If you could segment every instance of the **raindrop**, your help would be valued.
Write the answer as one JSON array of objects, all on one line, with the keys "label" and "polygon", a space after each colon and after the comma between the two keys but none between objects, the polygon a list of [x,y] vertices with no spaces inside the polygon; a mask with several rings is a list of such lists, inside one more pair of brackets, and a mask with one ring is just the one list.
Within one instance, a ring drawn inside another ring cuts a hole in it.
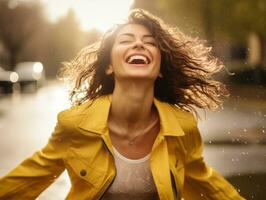
[{"label": "raindrop", "polygon": [[244,132],[247,132],[247,130],[248,129],[244,128]]},{"label": "raindrop", "polygon": [[265,130],[263,128],[262,133],[265,133]]},{"label": "raindrop", "polygon": [[240,189],[238,187],[237,191],[240,192]]},{"label": "raindrop", "polygon": [[222,150],[223,154],[225,151],[223,148]]},{"label": "raindrop", "polygon": [[233,163],[235,160],[233,157],[232,159],[231,159]]},{"label": "raindrop", "polygon": [[209,144],[212,144],[212,141],[210,139]]},{"label": "raindrop", "polygon": [[204,196],[201,192],[200,196],[203,197]]},{"label": "raindrop", "polygon": [[231,133],[230,129],[227,133],[229,136]]}]

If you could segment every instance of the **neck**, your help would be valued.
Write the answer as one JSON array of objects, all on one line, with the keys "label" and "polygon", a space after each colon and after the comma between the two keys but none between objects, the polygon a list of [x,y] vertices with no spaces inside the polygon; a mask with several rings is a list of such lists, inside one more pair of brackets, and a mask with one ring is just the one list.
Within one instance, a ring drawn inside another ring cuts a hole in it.
[{"label": "neck", "polygon": [[127,130],[138,128],[148,123],[154,114],[155,112],[153,107],[154,89],[153,84],[148,84],[137,82],[139,83],[132,82],[125,84],[119,84],[119,81],[115,86],[113,94],[111,107],[109,119],[120,127]]}]

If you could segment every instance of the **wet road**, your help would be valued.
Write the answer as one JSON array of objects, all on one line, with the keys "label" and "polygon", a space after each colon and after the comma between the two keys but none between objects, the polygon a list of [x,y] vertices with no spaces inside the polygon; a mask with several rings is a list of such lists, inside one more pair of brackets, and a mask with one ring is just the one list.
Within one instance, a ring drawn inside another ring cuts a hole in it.
[{"label": "wet road", "polygon": [[[49,83],[48,85],[42,88],[36,93],[32,93],[20,95],[21,94],[5,97],[0,99],[0,131],[1,135],[0,146],[0,176],[5,174],[26,158],[32,155],[37,150],[44,146],[53,130],[56,122],[57,113],[66,108],[69,107],[66,88],[59,84]],[[57,180],[56,182],[40,195],[39,200],[58,200],[65,199],[67,193],[70,187],[70,184],[66,172],[64,172]]]},{"label": "wet road", "polygon": [[[266,145],[266,131],[265,127],[266,123],[266,104],[264,99],[249,99],[233,98],[226,102],[223,109],[212,113],[206,113],[205,117],[202,113],[202,121],[199,121],[199,128],[205,142],[205,160],[212,166],[224,175],[229,176],[236,175],[240,176],[249,173],[266,173]],[[18,94],[7,97],[0,97],[0,131],[1,135],[0,146],[0,176],[4,175],[24,159],[45,145],[55,125],[57,113],[65,108],[69,107],[66,89],[60,84],[56,84],[51,81],[48,85],[40,89],[37,93],[31,94]],[[40,200],[60,199],[64,199],[70,186],[66,173],[63,173],[58,180],[39,197]]]}]

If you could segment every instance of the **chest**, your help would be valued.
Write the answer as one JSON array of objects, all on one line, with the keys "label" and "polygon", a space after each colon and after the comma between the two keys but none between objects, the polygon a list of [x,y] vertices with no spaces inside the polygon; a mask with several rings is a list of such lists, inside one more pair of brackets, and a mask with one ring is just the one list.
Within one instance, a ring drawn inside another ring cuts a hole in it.
[{"label": "chest", "polygon": [[138,159],[143,157],[150,153],[154,144],[155,141],[160,130],[160,125],[156,124],[153,128],[143,134],[140,130],[139,132],[134,131],[130,131],[122,136],[117,134],[111,130],[109,130],[109,133],[112,145],[113,146],[126,157],[132,159]]},{"label": "chest", "polygon": [[[108,138],[96,137],[91,137],[86,139],[87,141],[82,138],[82,140],[76,140],[68,151],[65,161],[66,167],[70,177],[72,185],[71,190],[84,190],[85,194],[95,197],[91,199],[99,199],[111,185],[117,175],[117,170],[115,165],[111,142],[110,140],[108,143]],[[165,138],[158,136],[153,143],[149,165],[151,174],[156,188],[161,199],[171,199],[174,192],[172,186],[176,187],[178,192],[182,188],[182,184],[184,179],[184,166],[179,154],[175,152],[176,148],[169,144]]]}]

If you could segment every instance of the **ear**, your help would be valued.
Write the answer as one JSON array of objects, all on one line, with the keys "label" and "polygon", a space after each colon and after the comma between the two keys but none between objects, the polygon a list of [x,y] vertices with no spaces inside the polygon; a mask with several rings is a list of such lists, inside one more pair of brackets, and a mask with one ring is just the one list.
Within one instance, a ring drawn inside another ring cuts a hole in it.
[{"label": "ear", "polygon": [[110,64],[105,70],[106,75],[111,75],[113,72],[113,68]]}]

